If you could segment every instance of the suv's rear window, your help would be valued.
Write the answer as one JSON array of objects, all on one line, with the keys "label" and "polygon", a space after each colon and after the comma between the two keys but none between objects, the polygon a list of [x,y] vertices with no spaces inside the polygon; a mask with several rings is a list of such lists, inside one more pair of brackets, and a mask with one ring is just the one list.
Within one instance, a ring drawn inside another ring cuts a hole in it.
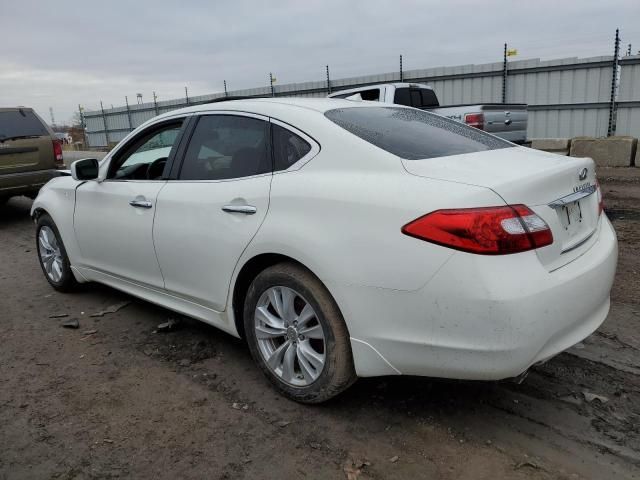
[{"label": "suv's rear window", "polygon": [[414,109],[394,107],[350,107],[326,111],[325,116],[336,124],[364,140],[372,144],[404,159],[414,160],[478,152],[516,146],[511,143],[455,121],[430,113]]},{"label": "suv's rear window", "polygon": [[41,136],[49,134],[42,122],[32,111],[24,110],[0,111],[0,141],[14,137],[29,136]]}]

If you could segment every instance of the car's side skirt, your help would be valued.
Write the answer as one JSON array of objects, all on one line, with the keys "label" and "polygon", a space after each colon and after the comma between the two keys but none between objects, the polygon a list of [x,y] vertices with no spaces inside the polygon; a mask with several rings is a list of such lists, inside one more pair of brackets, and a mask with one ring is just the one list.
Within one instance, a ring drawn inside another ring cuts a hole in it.
[{"label": "car's side skirt", "polygon": [[87,281],[96,281],[144,300],[204,322],[222,330],[234,336],[239,337],[234,322],[230,320],[225,312],[220,312],[188,300],[178,297],[167,292],[146,286],[100,271],[86,267],[78,267],[74,266],[73,269]]}]

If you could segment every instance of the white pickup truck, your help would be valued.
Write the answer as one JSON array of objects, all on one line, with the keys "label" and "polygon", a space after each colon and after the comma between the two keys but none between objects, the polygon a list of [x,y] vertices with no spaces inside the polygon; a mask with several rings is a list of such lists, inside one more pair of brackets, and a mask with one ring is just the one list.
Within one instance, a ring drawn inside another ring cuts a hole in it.
[{"label": "white pickup truck", "polygon": [[438,114],[480,129],[512,142],[520,144],[526,142],[527,122],[528,113],[526,104],[504,104],[500,103],[484,104],[456,105],[441,107],[438,99],[432,88],[424,84],[410,83],[387,83],[343,90],[327,95],[332,98],[341,98],[359,101],[376,101],[391,104],[400,104],[429,111]]}]

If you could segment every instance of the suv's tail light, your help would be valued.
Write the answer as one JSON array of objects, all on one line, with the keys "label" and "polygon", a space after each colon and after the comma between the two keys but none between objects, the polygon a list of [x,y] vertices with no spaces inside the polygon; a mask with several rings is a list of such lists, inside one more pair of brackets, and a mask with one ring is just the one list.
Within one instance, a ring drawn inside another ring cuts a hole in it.
[{"label": "suv's tail light", "polygon": [[477,129],[484,130],[484,113],[471,113],[464,115],[464,123],[472,127],[479,128]]},{"label": "suv's tail light", "polygon": [[63,153],[62,146],[61,142],[57,140],[53,140],[53,146],[55,161],[56,166],[61,167],[65,166],[64,165],[63,158]]},{"label": "suv's tail light", "polygon": [[493,255],[510,254],[534,249],[549,245],[553,242],[552,232],[544,220],[524,205],[505,206],[463,209],[438,210],[421,217],[409,223],[402,228],[402,233],[426,241],[455,249],[478,254]]},{"label": "suv's tail light", "polygon": [[595,184],[596,182],[596,190],[598,205],[598,216],[603,213],[604,208],[604,204],[602,192],[601,188],[596,178]]}]

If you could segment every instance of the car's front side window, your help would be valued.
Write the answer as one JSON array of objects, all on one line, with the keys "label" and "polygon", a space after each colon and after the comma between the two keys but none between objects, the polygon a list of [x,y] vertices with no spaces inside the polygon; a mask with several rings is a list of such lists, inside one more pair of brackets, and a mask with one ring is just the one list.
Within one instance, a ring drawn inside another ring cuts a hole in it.
[{"label": "car's front side window", "polygon": [[195,128],[185,155],[182,167],[179,176],[179,180],[219,180],[246,177],[271,172],[271,162],[267,155],[268,141],[268,123],[263,120],[251,117],[235,115],[208,115],[200,118]]},{"label": "car's front side window", "polygon": [[162,178],[165,166],[172,150],[176,145],[182,125],[182,120],[157,127],[152,127],[150,131],[144,132],[133,140],[124,149],[123,153],[115,157],[109,169],[107,179],[120,180],[156,180]]}]

